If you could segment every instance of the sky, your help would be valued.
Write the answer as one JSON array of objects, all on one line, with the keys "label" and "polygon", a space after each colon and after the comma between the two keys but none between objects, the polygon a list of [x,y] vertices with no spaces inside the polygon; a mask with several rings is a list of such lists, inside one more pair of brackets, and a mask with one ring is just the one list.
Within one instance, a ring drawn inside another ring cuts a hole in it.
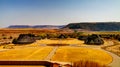
[{"label": "sky", "polygon": [[10,25],[66,25],[70,23],[85,22],[109,22],[114,21],[119,22],[120,20],[120,0],[0,0],[0,27],[6,27]]}]

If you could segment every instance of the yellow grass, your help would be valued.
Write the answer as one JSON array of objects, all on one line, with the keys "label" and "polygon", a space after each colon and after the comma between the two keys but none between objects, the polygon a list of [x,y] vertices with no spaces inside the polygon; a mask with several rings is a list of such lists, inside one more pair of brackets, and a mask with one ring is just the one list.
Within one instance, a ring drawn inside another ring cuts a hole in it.
[{"label": "yellow grass", "polygon": [[59,40],[55,40],[45,39],[43,40],[39,40],[38,43],[41,44],[74,44],[81,45],[85,42],[83,41],[81,41],[77,39],[65,39],[61,40],[63,39]]},{"label": "yellow grass", "polygon": [[26,47],[22,48],[21,46],[21,49],[12,49],[0,52],[0,60],[42,60],[50,53],[53,48],[54,47]]},{"label": "yellow grass", "polygon": [[88,35],[95,34],[120,34],[120,32],[118,31],[93,31],[95,32],[91,31],[93,32],[87,31],[89,32],[85,32],[81,35],[86,35],[90,34]]},{"label": "yellow grass", "polygon": [[85,60],[90,61],[88,60],[98,62],[102,64],[107,64],[111,62],[112,62],[112,57],[108,54],[100,50],[88,48],[73,47],[59,47],[59,48],[56,52],[56,53],[52,58],[53,61],[58,61],[73,62],[83,60],[87,61]]},{"label": "yellow grass", "polygon": [[0,65],[0,67],[46,67],[46,66],[34,65],[30,65],[32,66],[28,65]]},{"label": "yellow grass", "polygon": [[76,61],[78,62],[73,62],[73,67],[108,67],[110,66],[100,64],[100,63],[95,62],[91,61]]}]

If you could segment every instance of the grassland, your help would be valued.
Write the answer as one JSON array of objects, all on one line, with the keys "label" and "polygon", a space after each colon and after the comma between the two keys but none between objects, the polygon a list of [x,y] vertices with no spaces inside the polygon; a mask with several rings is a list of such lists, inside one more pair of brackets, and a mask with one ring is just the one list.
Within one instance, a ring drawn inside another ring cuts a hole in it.
[{"label": "grassland", "polygon": [[[1,51],[0,54],[0,60],[44,60],[44,59],[51,51],[53,47],[23,47],[25,46],[21,47],[21,49],[17,49],[16,47],[16,49],[12,49],[4,51]],[[20,48],[20,47],[19,46],[19,48]]]},{"label": "grassland", "polygon": [[[34,43],[26,45],[16,46],[13,44],[8,44],[13,46],[13,49],[3,49],[3,48],[5,45],[0,46],[0,60],[44,60],[52,50],[54,48],[51,46],[46,46],[48,45],[42,46],[40,45],[45,44],[68,44],[72,45],[72,44],[77,46],[75,47],[71,46],[71,48],[69,45],[67,46],[59,46],[59,47],[55,53],[51,60],[53,61],[70,62],[78,61],[83,60],[87,61],[91,60],[89,61],[93,61],[103,64],[108,64],[112,62],[112,57],[108,54],[105,52],[104,51],[91,48],[87,47],[89,48],[80,48],[81,45],[87,46],[89,46],[83,43],[85,42],[77,39],[68,38],[70,39],[56,39],[58,40],[46,39],[38,40]],[[25,29],[25,30],[20,29],[22,30],[16,29],[17,30],[12,30],[6,29],[8,30],[0,30],[0,36],[1,42],[6,41],[4,40],[9,41],[9,37],[12,36],[13,38],[11,40],[14,38],[18,37],[19,34],[24,33],[34,33],[39,35],[39,34],[44,32],[45,34],[45,32],[49,33],[47,32],[55,33],[60,31],[58,30],[33,30],[35,29],[31,30],[31,29],[29,30]],[[105,49],[109,51],[112,50],[111,53],[113,50],[116,51],[112,53],[119,54],[120,54],[120,49],[120,45],[113,45],[115,46],[108,47]],[[88,32],[90,31],[86,32],[82,35],[95,34],[120,34],[120,32]],[[105,42],[103,46],[105,45],[109,45],[110,43],[106,40],[104,40]],[[8,39],[3,39],[5,37]],[[25,32],[26,30],[28,31],[26,32]],[[4,37],[3,35],[4,33]]]},{"label": "grassland", "polygon": [[100,50],[88,48],[73,47],[59,47],[55,54],[52,58],[53,61],[60,61],[69,62],[73,62],[83,60],[93,61],[98,62],[102,64],[108,64],[112,62],[112,57],[108,54]]},{"label": "grassland", "polygon": [[72,44],[81,45],[85,45],[84,42],[85,41],[81,41],[77,39],[69,39],[57,40],[43,39],[45,40],[39,40],[38,43],[41,44]]},{"label": "grassland", "polygon": [[91,32],[91,34],[120,34],[120,31],[98,31],[100,32],[97,31],[95,32]]},{"label": "grassland", "polygon": [[0,67],[47,67],[45,66],[41,66],[35,65],[37,66],[33,65],[29,66],[31,65],[0,65]]}]

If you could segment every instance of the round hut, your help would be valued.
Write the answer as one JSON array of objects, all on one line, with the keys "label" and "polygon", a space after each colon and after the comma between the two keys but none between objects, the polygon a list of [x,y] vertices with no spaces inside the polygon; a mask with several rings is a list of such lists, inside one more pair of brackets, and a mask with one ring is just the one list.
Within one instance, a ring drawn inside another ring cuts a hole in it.
[{"label": "round hut", "polygon": [[13,40],[13,42],[11,43],[18,44],[29,44],[35,42],[34,35],[30,34],[20,34],[18,38]]},{"label": "round hut", "polygon": [[99,45],[104,44],[104,42],[100,37],[99,35],[93,34],[89,36],[84,40],[85,45],[86,44],[88,44]]}]

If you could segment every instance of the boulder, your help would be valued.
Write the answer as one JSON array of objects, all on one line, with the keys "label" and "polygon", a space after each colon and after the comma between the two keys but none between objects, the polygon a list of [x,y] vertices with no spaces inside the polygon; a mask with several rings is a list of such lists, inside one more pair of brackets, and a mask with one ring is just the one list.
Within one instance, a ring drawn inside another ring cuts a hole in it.
[{"label": "boulder", "polygon": [[84,41],[85,44],[89,44],[98,45],[104,44],[104,41],[100,38],[101,37],[95,34],[91,34],[93,35],[88,36]]}]

